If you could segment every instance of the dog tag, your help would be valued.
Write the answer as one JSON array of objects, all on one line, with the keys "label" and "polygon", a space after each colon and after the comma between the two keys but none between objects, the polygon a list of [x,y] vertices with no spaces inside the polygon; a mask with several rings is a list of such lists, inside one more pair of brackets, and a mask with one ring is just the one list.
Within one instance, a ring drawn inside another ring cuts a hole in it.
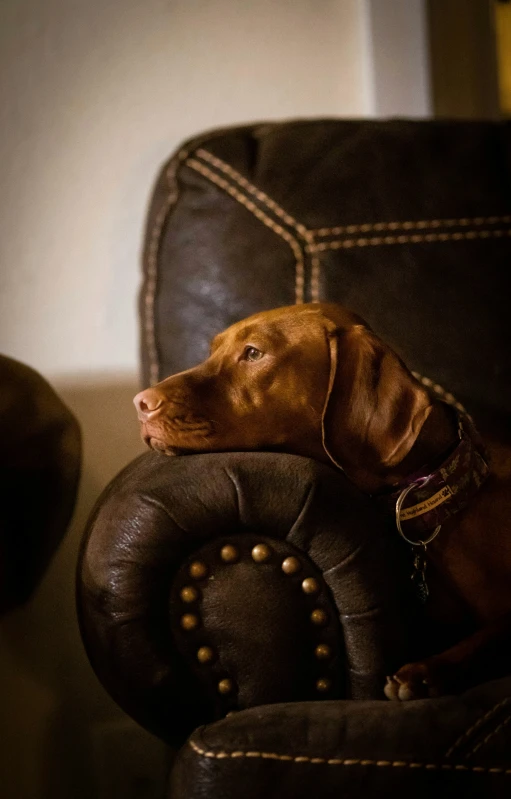
[{"label": "dog tag", "polygon": [[426,546],[423,545],[420,552],[417,552],[414,557],[413,567],[413,571],[411,575],[411,579],[417,594],[419,600],[423,603],[425,603],[429,595],[429,591],[425,576],[427,564],[426,557]]}]

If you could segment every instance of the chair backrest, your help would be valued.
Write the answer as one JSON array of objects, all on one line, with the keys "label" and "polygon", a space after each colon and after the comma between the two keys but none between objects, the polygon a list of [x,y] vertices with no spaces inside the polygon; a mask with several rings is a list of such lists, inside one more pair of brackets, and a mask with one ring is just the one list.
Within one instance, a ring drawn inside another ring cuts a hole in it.
[{"label": "chair backrest", "polygon": [[312,120],[247,126],[209,132],[183,145],[160,172],[150,206],[144,252],[144,281],[140,299],[144,385],[191,366],[206,357],[210,338],[237,319],[266,308],[319,299],[339,302],[360,313],[414,370],[449,389],[471,409],[482,407],[493,412],[511,413],[511,383],[507,329],[510,288],[511,229],[510,124],[480,122]]}]

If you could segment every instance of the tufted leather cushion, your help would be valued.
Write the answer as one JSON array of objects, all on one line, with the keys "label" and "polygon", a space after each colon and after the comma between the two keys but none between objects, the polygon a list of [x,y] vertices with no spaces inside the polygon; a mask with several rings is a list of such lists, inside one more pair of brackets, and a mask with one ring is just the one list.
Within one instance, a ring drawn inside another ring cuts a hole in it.
[{"label": "tufted leather cushion", "polygon": [[447,387],[471,409],[482,406],[493,413],[511,413],[511,372],[507,337],[511,246],[511,123],[382,121],[302,120],[213,131],[186,143],[160,172],[149,211],[144,257],[144,284],[141,295],[142,351],[145,384],[194,365],[206,356],[209,339],[234,321],[261,309],[316,299],[338,301],[360,313],[383,338],[401,354],[409,367]]},{"label": "tufted leather cushion", "polygon": [[[384,677],[409,656],[413,645],[408,637],[411,603],[400,541],[380,528],[365,497],[333,469],[297,456],[263,453],[230,453],[170,458],[150,452],[132,463],[116,478],[99,501],[84,542],[79,566],[78,603],[82,633],[93,667],[111,695],[135,719],[165,739],[179,741],[197,725],[222,716],[230,710],[280,700],[316,699],[316,681],[323,677],[330,682],[325,698],[348,695],[358,698],[381,696]],[[256,564],[250,554],[255,544],[266,543],[271,553],[267,561]],[[301,576],[316,578],[320,589],[315,597],[306,595],[301,588]],[[225,544],[235,545],[240,555],[236,563],[224,563],[219,553]],[[318,663],[312,653],[319,643],[330,644],[331,662]],[[216,653],[212,664],[197,663],[197,650],[207,645]],[[300,573],[283,574],[282,561],[293,556],[300,560]],[[187,632],[180,624],[184,614],[195,615],[200,624]],[[208,574],[192,578],[189,570],[193,562],[205,563]],[[218,695],[217,684],[228,677],[235,688],[225,696]],[[191,586],[197,590],[197,598],[188,603],[182,601],[182,589]],[[323,608],[327,623],[314,626],[310,613]]]},{"label": "tufted leather cushion", "polygon": [[[216,716],[221,717],[230,711],[263,703],[337,697],[346,695],[345,654],[337,607],[327,582],[306,553],[288,541],[246,531],[217,538],[197,550],[182,564],[174,581],[171,594],[171,622],[176,645],[207,691]],[[317,646],[328,647],[324,656],[314,654]],[[204,571],[204,576],[194,577],[194,570],[197,566]],[[314,590],[308,594],[302,587],[303,581]],[[223,551],[234,560],[222,560]],[[297,569],[291,573],[285,573],[288,567]]]},{"label": "tufted leather cushion", "polygon": [[418,799],[450,799],[455,796],[485,799],[505,799],[511,792],[511,769],[509,765],[509,750],[511,746],[511,679],[507,678],[473,689],[462,696],[423,700],[405,704],[373,701],[281,704],[248,710],[196,731],[179,754],[172,774],[169,796],[173,799],[237,799],[241,795],[247,799],[291,797],[295,799],[338,799],[359,799],[360,795],[371,797],[412,796]]}]

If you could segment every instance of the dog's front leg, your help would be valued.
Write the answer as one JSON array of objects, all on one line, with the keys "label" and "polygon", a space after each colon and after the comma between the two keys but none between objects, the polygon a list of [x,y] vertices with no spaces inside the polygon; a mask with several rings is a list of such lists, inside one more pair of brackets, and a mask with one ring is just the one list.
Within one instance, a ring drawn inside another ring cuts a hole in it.
[{"label": "dog's front leg", "polygon": [[392,676],[387,678],[384,693],[388,699],[400,701],[458,693],[486,680],[499,677],[507,673],[511,665],[511,613],[488,625],[444,652],[421,661],[404,665]]}]

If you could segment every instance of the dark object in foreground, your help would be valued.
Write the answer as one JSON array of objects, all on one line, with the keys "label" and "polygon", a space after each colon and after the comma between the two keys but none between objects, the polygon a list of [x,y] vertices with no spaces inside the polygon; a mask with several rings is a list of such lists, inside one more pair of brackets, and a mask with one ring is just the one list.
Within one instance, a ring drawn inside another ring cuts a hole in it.
[{"label": "dark object in foreground", "polygon": [[0,360],[0,505],[1,509],[0,536],[0,612],[14,608],[28,599],[39,582],[64,535],[75,504],[80,469],[81,447],[80,431],[76,419],[50,386],[38,373],[21,363],[2,356]]}]

